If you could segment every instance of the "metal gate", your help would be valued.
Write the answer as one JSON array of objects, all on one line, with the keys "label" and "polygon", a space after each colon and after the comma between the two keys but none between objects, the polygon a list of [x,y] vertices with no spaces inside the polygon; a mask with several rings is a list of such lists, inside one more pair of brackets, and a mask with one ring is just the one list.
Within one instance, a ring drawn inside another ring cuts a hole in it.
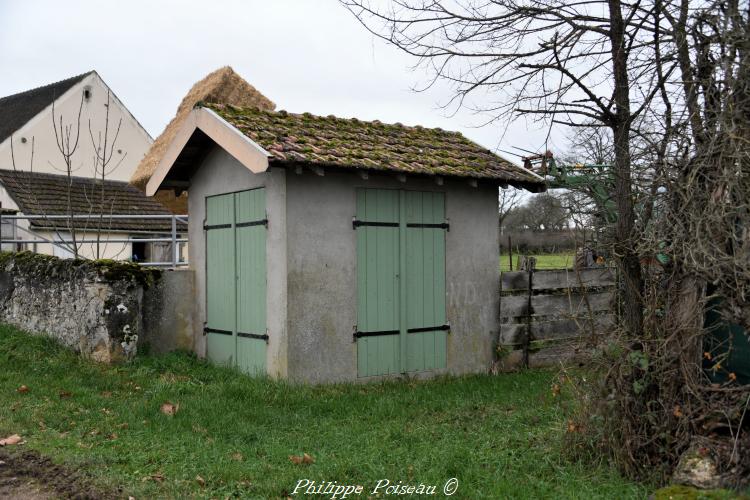
[{"label": "metal gate", "polygon": [[444,193],[375,189],[357,189],[357,214],[353,224],[357,234],[357,327],[354,335],[357,342],[358,374],[361,377],[432,370],[446,367],[446,350],[448,327],[446,323],[445,298],[445,232],[450,228],[445,220],[445,200]]},{"label": "metal gate", "polygon": [[207,337],[207,358],[214,362],[235,367],[248,374],[266,374],[266,350],[268,338],[266,324],[266,241],[267,221],[265,211],[265,189],[258,189],[206,197],[206,222],[204,227],[206,240],[206,285],[207,319],[205,330]]}]

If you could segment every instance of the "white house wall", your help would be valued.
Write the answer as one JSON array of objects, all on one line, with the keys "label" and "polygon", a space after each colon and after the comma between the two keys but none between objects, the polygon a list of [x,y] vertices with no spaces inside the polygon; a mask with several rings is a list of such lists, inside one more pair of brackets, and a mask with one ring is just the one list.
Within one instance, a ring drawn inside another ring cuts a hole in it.
[{"label": "white house wall", "polygon": [[[94,137],[98,139],[99,132],[104,132],[108,87],[96,73],[92,73],[59,97],[55,104],[55,113],[58,123],[61,116],[65,125],[73,125],[75,129],[83,91],[87,88],[91,91],[89,100],[83,100],[78,148],[73,158],[73,176],[92,178],[96,173],[95,149],[89,131],[89,120]],[[65,165],[57,147],[53,125],[52,105],[50,105],[12,135],[16,168],[29,171],[33,137],[34,149],[33,171],[54,174],[65,174]],[[152,139],[114,94],[110,93],[109,137],[111,142],[121,119],[122,123],[106,178],[110,180],[128,181],[151,145]],[[0,169],[12,169],[10,137],[0,144]]]},{"label": "white house wall", "polygon": [[[128,233],[103,233],[101,237],[100,254],[100,259],[128,260],[132,255],[132,245],[129,243],[109,243],[110,240],[121,240],[129,237]],[[68,257],[62,249],[55,249],[53,244],[44,242],[44,240],[56,241],[62,238],[69,240],[71,234],[60,231],[58,234],[53,231],[38,231],[36,233],[40,239],[39,243],[25,245],[26,249],[35,251],[38,253],[50,255],[57,255],[61,257]],[[88,259],[96,259],[96,243],[84,243],[79,245],[79,256]],[[96,233],[89,232],[84,234],[77,233],[76,238],[79,240],[83,239],[92,240],[96,238]],[[22,235],[22,239],[34,239],[28,235]]]}]

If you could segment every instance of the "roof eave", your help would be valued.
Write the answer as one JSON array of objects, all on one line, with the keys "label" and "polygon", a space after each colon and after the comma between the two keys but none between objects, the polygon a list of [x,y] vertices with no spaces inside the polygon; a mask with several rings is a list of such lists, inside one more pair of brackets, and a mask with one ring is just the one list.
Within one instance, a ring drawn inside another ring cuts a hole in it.
[{"label": "roof eave", "polygon": [[253,173],[259,173],[267,170],[269,153],[263,148],[221,117],[211,109],[200,107],[192,110],[181,128],[167,148],[165,153],[157,166],[146,187],[146,194],[151,197],[156,193],[164,182],[178,157],[196,130],[200,130],[214,142],[228,152]]},{"label": "roof eave", "polygon": [[517,179],[486,175],[471,175],[471,173],[450,173],[442,172],[436,173],[403,171],[385,168],[368,168],[357,166],[348,166],[334,163],[322,162],[314,162],[295,160],[284,160],[272,156],[269,160],[272,166],[287,167],[293,167],[299,165],[307,165],[331,169],[341,172],[363,171],[371,173],[377,173],[385,175],[406,175],[420,177],[440,177],[454,179],[468,179],[475,180],[479,182],[490,183],[504,187],[511,186],[529,191],[535,193],[543,192],[547,190],[546,182],[543,179],[532,172],[533,177],[539,177],[539,181],[533,178],[528,180]]}]

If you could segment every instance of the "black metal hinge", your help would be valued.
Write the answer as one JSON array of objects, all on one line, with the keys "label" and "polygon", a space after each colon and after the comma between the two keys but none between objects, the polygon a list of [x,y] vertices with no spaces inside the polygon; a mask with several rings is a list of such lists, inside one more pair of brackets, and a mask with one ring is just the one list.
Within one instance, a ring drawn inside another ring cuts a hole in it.
[{"label": "black metal hinge", "polygon": [[425,224],[419,223],[407,223],[407,228],[429,228],[444,229],[448,231],[450,230],[450,225],[447,223],[441,223],[431,224],[423,223]]},{"label": "black metal hinge", "polygon": [[[236,336],[243,338],[249,338],[263,340],[268,342],[269,338],[268,334],[257,334],[242,332],[238,332]],[[203,331],[204,336],[208,333],[212,333],[231,336],[233,333],[232,331],[207,327],[204,326]]]},{"label": "black metal hinge", "polygon": [[368,337],[396,335],[400,334],[399,330],[387,330],[385,331],[369,331],[371,332],[355,331],[353,334],[353,339],[356,343],[357,338]]},{"label": "black metal hinge", "polygon": [[238,223],[234,226],[238,228],[243,227],[247,227],[261,225],[268,227],[268,223],[269,223],[268,219],[262,219],[260,220]]},{"label": "black metal hinge", "polygon": [[[368,337],[397,335],[401,332],[398,330],[387,330],[383,331],[369,331],[371,332],[355,331],[353,334],[353,339],[356,343],[357,338]],[[407,333],[417,333],[433,331],[445,331],[450,330],[450,325],[448,324],[438,326],[413,328],[407,330]]]},{"label": "black metal hinge", "polygon": [[399,227],[399,222],[386,222],[364,221],[354,219],[352,222],[353,230],[361,226],[385,227]]},{"label": "black metal hinge", "polygon": [[445,331],[450,330],[450,325],[446,324],[438,326],[430,327],[425,327],[408,329],[406,333],[416,333],[432,331]]},{"label": "black metal hinge", "polygon": [[224,335],[232,335],[232,331],[226,330],[218,329],[207,327],[204,326],[203,330],[204,336],[208,333],[214,333]]},{"label": "black metal hinge", "polygon": [[[252,221],[237,223],[234,226],[238,228],[262,225],[268,227],[269,222],[268,219],[262,219],[260,220]],[[206,230],[225,229],[233,227],[231,223],[226,224],[204,225],[202,229]]]},{"label": "black metal hinge", "polygon": [[203,228],[205,230],[209,230],[222,229],[231,228],[233,224],[217,224],[213,225],[204,225]]},{"label": "black metal hinge", "polygon": [[270,337],[266,334],[256,334],[243,332],[239,332],[238,331],[237,336],[243,338],[247,338],[263,340],[267,342],[268,342],[269,338]]}]

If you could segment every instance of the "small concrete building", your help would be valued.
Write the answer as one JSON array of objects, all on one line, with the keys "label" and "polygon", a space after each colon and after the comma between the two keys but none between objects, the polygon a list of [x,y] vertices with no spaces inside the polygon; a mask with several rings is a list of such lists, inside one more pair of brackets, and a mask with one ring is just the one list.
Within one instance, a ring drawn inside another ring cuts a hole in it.
[{"label": "small concrete building", "polygon": [[544,190],[543,180],[453,132],[441,130],[204,103],[193,109],[173,138],[147,184],[148,196],[165,189],[188,193],[190,263],[195,272],[197,354],[249,372],[313,383],[364,380],[404,374],[419,376],[484,372],[490,368],[494,340],[498,331],[499,255],[498,188],[510,185],[535,191]]}]

